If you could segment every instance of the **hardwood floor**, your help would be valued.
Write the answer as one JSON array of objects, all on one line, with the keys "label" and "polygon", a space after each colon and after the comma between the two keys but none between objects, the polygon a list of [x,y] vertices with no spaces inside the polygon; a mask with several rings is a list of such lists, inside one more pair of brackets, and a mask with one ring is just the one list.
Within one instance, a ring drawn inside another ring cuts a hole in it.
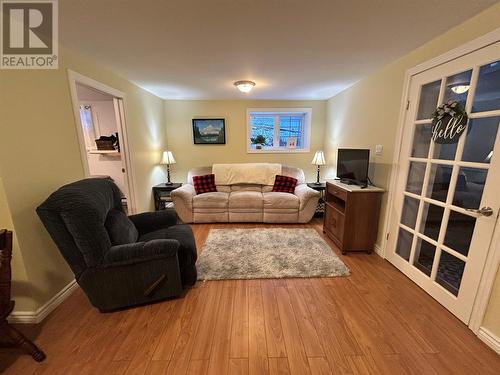
[{"label": "hardwood floor", "polygon": [[[79,289],[38,326],[19,326],[47,353],[47,360],[39,365],[29,357],[13,350],[0,352],[0,373],[12,374],[288,374],[499,374],[500,357],[479,340],[467,327],[387,262],[374,254],[368,255],[360,253],[341,257],[351,271],[351,276],[319,279],[251,280],[200,282],[182,298],[109,314],[102,314],[92,307]],[[258,225],[225,224],[221,225],[193,225],[199,250],[212,227],[254,227]],[[294,227],[314,227],[322,236],[321,221],[317,219],[310,224]],[[339,253],[331,241],[327,240],[334,250]]]}]

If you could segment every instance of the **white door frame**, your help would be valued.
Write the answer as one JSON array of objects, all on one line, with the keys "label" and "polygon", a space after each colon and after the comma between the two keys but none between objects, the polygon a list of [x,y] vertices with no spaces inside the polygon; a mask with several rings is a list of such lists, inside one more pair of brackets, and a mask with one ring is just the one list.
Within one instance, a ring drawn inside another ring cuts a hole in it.
[{"label": "white door frame", "polygon": [[79,83],[110,95],[121,100],[122,105],[119,109],[115,104],[115,116],[117,116],[118,128],[120,138],[120,144],[122,156],[122,162],[125,166],[125,179],[128,190],[127,204],[128,204],[129,213],[136,213],[135,179],[129,152],[129,146],[126,122],[126,101],[125,94],[122,92],[93,79],[76,72],[68,69],[68,78],[75,120],[75,124],[78,138],[82,163],[84,171],[86,177],[90,176],[89,168],[83,133],[83,127],[81,122],[76,84]]},{"label": "white door frame", "polygon": [[[383,249],[382,256],[386,258],[387,245],[389,236],[390,224],[394,214],[393,209],[396,197],[395,193],[397,180],[397,177],[400,171],[400,155],[409,98],[410,81],[413,76],[495,43],[500,41],[500,28],[499,28],[439,56],[407,70],[405,74],[402,99],[401,102],[393,163],[390,180],[388,200],[388,208],[387,213],[384,219],[384,227],[387,232],[383,239],[382,248]],[[484,317],[500,260],[500,226],[497,222],[493,235],[493,240],[488,253],[468,326],[477,335],[480,329]],[[398,235],[394,233],[391,235]]]}]

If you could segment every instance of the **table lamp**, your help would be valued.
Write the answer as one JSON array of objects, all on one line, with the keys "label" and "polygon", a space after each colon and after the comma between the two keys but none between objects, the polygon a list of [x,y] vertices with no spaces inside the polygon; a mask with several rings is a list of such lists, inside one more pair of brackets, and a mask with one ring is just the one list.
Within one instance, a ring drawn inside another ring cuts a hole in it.
[{"label": "table lamp", "polygon": [[164,183],[167,185],[172,185],[172,183],[170,179],[170,165],[175,164],[176,162],[174,157],[171,151],[165,150],[162,155],[162,158],[160,162],[160,165],[166,165],[167,167],[167,182]]},{"label": "table lamp", "polygon": [[317,165],[317,180],[315,184],[318,185],[320,185],[320,166],[327,164],[325,163],[324,152],[322,151],[316,151],[316,152],[312,161],[311,164],[316,165]]}]

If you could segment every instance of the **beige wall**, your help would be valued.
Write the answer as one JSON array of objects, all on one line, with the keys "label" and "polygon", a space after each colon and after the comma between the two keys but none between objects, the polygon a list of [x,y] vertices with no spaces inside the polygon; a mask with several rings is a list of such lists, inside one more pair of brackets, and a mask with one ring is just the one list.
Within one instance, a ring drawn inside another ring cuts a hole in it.
[{"label": "beige wall", "polygon": [[[223,100],[193,101],[167,100],[165,104],[168,146],[173,152],[177,163],[172,168],[172,180],[180,182],[185,181],[188,170],[193,167],[210,165],[214,163],[259,162],[276,162],[303,168],[309,181],[315,181],[315,167],[310,164],[315,151],[322,149],[326,116],[326,101],[277,101]],[[311,136],[310,153],[280,153],[250,154],[246,153],[246,134],[247,130],[246,119],[247,108],[272,108],[307,107],[312,109]],[[226,121],[226,145],[193,145],[192,119],[196,117],[213,117],[224,117]]]},{"label": "beige wall", "polygon": [[[1,115],[0,162],[4,187],[26,272],[31,287],[34,309],[39,308],[73,279],[72,274],[36,215],[35,208],[53,191],[64,184],[84,177],[71,101],[67,75],[68,68],[108,85],[126,94],[126,113],[133,170],[135,177],[137,204],[139,211],[151,209],[151,186],[163,180],[163,172],[156,164],[165,141],[164,113],[162,100],[110,72],[92,61],[61,48],[58,70],[0,71],[0,111]],[[15,299],[22,297],[16,293]]]},{"label": "beige wall", "polygon": [[[23,257],[20,251],[19,244],[16,236],[14,234],[13,239],[13,249],[11,265],[12,269],[12,295],[15,296],[16,306],[16,310],[21,311],[32,311],[34,307],[31,291],[31,287],[28,281],[25,267]],[[2,178],[0,176],[0,229],[6,229],[15,232],[3,184]]]},{"label": "beige wall", "polygon": [[[327,124],[325,144],[325,149],[327,157],[333,165],[338,146],[361,147],[371,148],[373,153],[375,144],[384,144],[384,151],[382,156],[373,158],[373,169],[372,174],[374,183],[384,188],[388,188],[394,152],[394,147],[404,80],[406,70],[446,52],[488,32],[500,27],[500,2],[494,6],[422,46],[364,79],[348,89],[330,99],[327,106]],[[496,334],[500,336],[500,277],[497,277],[497,281],[485,324]],[[378,241],[379,245],[385,232],[384,228],[380,228]],[[387,202],[383,201],[382,219],[387,211]],[[328,176],[335,176],[334,167],[329,167]]]},{"label": "beige wall", "polygon": [[488,306],[485,317],[483,322],[483,326],[488,329],[492,332],[498,337],[500,337],[500,270],[497,271],[496,279],[491,294]]}]

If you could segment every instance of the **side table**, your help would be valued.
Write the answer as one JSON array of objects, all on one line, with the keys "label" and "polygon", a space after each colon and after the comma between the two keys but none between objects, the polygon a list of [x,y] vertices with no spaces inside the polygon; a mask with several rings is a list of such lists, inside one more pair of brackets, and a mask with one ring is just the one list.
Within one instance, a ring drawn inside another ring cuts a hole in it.
[{"label": "side table", "polygon": [[325,196],[326,183],[322,183],[318,184],[314,183],[307,183],[307,186],[315,190],[320,192],[321,195],[315,212],[314,217],[323,217],[323,216],[325,209],[324,194]]},{"label": "side table", "polygon": [[173,208],[173,203],[170,195],[172,191],[182,186],[182,183],[173,183],[169,185],[164,183],[157,185],[152,188],[153,192],[154,201],[155,209],[156,211],[163,210],[169,208]]}]

